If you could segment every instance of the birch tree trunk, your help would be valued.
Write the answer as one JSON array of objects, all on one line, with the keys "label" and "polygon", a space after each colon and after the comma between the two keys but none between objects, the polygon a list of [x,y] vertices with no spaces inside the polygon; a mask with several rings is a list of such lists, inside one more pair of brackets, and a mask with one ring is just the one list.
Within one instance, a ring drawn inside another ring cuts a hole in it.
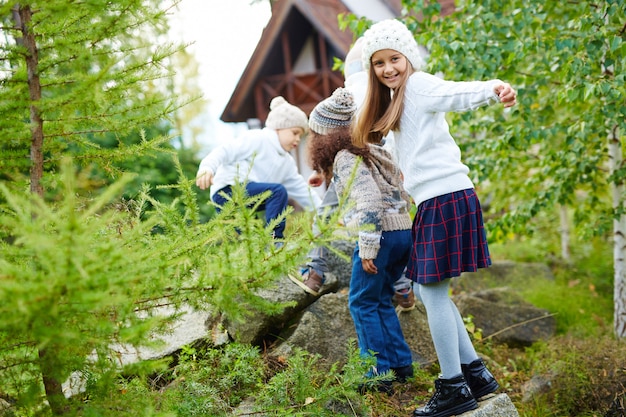
[{"label": "birch tree trunk", "polygon": [[559,206],[560,220],[561,244],[561,255],[564,261],[568,263],[571,261],[570,244],[570,229],[569,220],[567,212],[567,206],[563,205]]},{"label": "birch tree trunk", "polygon": [[[626,215],[620,214],[614,221],[614,230],[613,234],[614,246],[613,250],[614,264],[614,331],[616,336],[620,338],[626,337],[626,264],[625,260],[626,244]],[[621,145],[617,133],[617,126],[609,132],[608,143],[609,141],[609,160],[611,173],[614,173],[622,164],[622,156]],[[619,213],[621,213],[624,205],[623,197],[625,188],[623,182],[614,182],[612,185],[613,208]]]}]

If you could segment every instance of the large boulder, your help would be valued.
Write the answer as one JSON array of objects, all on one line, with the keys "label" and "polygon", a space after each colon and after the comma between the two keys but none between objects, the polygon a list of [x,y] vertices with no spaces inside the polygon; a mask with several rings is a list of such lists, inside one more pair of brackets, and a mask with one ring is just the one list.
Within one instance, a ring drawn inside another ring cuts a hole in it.
[{"label": "large boulder", "polygon": [[[281,313],[273,315],[256,312],[246,320],[240,321],[230,320],[227,316],[222,316],[220,322],[212,325],[221,329],[225,329],[232,340],[242,343],[258,344],[269,335],[277,335],[287,324],[292,322],[294,316],[298,315],[303,309],[315,302],[317,298],[305,292],[288,277],[281,277],[273,288],[260,290],[257,295],[274,304],[291,302],[292,306],[285,308]],[[337,291],[339,283],[333,274],[327,274],[327,280],[320,291],[321,295],[331,292]]]},{"label": "large boulder", "polygon": [[[272,353],[276,355],[289,355],[294,348],[303,349],[311,353],[320,355],[323,361],[329,365],[336,363],[344,364],[347,359],[349,339],[356,340],[356,334],[351,316],[348,307],[348,300],[347,289],[337,293],[325,295],[305,309],[303,313],[295,319],[292,325],[276,339],[280,342],[273,348]],[[400,313],[399,320],[406,340],[413,354],[414,362],[423,365],[431,364],[436,361],[436,355],[428,327],[424,306],[419,302],[414,310]]]},{"label": "large boulder", "polygon": [[471,316],[474,324],[477,328],[481,329],[483,338],[492,338],[495,342],[513,347],[527,347],[540,340],[545,340],[553,336],[556,331],[556,321],[554,317],[549,311],[538,308],[525,301],[516,293],[507,287],[490,289],[471,293],[463,293],[454,297],[454,301],[463,317]]}]

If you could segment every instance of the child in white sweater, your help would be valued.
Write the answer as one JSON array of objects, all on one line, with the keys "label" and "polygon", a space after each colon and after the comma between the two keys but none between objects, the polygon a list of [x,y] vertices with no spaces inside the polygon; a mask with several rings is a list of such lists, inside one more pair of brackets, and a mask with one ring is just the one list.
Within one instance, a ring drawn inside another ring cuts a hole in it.
[{"label": "child in white sweater", "polygon": [[[223,144],[212,151],[201,161],[196,178],[196,185],[203,190],[210,188],[211,199],[220,207],[228,201],[226,197],[232,195],[231,187],[238,183],[245,183],[247,195],[254,196],[269,190],[271,194],[258,209],[265,210],[266,224],[275,219],[283,213],[287,206],[290,197],[305,209],[315,209],[320,203],[320,199],[316,192],[311,192],[305,180],[298,171],[297,166],[290,152],[296,148],[308,127],[308,120],[305,113],[297,107],[288,103],[283,97],[279,96],[271,100],[269,112],[264,129],[249,130],[235,141]],[[285,227],[285,221],[281,221],[273,231],[275,239],[282,239]]]},{"label": "child in white sweater", "polygon": [[469,168],[461,162],[461,152],[450,133],[444,112],[471,110],[487,104],[503,102],[506,108],[516,103],[516,92],[510,85],[499,80],[464,82],[450,82],[420,71],[422,62],[415,39],[407,27],[398,20],[390,19],[375,23],[363,36],[362,63],[369,72],[368,92],[353,131],[353,139],[358,147],[376,143],[390,131],[394,133],[398,162],[404,176],[404,184],[418,208],[413,225],[413,247],[406,275],[418,283],[422,300],[427,312],[430,329],[442,374],[435,382],[436,392],[428,403],[412,412],[414,417],[446,417],[460,414],[478,407],[477,400],[497,390],[499,385],[476,353],[457,308],[449,297],[449,279],[490,265],[491,261],[488,249],[480,204],[468,174]]}]

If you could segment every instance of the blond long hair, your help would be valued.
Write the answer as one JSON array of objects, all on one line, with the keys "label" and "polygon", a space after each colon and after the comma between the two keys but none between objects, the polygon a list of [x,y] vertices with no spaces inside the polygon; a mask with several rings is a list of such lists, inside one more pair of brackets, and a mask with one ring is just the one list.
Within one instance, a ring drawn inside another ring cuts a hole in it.
[{"label": "blond long hair", "polygon": [[391,131],[400,129],[400,122],[404,106],[404,96],[407,82],[410,75],[415,72],[409,60],[403,55],[406,60],[407,65],[407,69],[404,73],[399,87],[392,91],[391,89],[380,82],[376,76],[374,68],[370,65],[368,73],[368,87],[362,107],[357,118],[356,122],[352,124],[352,140],[355,146],[364,147],[369,143],[380,143],[382,139]]}]

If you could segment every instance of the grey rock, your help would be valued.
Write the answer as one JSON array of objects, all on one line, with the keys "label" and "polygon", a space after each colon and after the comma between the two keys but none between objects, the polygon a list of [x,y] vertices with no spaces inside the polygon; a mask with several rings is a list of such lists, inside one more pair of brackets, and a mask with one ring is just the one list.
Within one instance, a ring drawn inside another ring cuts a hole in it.
[{"label": "grey rock", "polygon": [[[232,340],[242,343],[258,344],[265,337],[271,334],[278,334],[286,324],[291,321],[292,317],[317,300],[318,298],[307,293],[287,277],[281,277],[274,288],[261,290],[257,294],[272,303],[285,303],[290,302],[294,304],[284,309],[280,314],[272,315],[257,312],[249,319],[242,321],[235,321],[223,316],[219,325],[227,331]],[[320,291],[320,295],[338,290],[338,283],[336,277],[329,273],[326,277],[326,282]]]},{"label": "grey rock", "polygon": [[544,375],[537,375],[533,376],[530,380],[524,383],[521,389],[522,393],[522,402],[525,403],[532,402],[538,397],[547,393],[551,390],[552,386],[552,382],[555,376],[551,374],[546,374]]},{"label": "grey rock", "polygon": [[512,283],[525,282],[532,279],[546,280],[550,281],[554,280],[554,276],[548,265],[537,263],[522,263],[510,261],[499,261],[494,263],[489,267],[480,269],[476,272],[464,273],[459,277],[452,280],[451,286],[454,293],[473,292],[491,288],[504,287]]},{"label": "grey rock", "polygon": [[527,347],[540,340],[545,340],[553,336],[556,331],[556,321],[549,311],[538,308],[524,301],[518,294],[507,288],[495,288],[472,293],[464,293],[454,297],[454,301],[463,317],[471,316],[476,327],[482,329],[483,338],[491,337],[498,343],[514,347]]},{"label": "grey rock", "polygon": [[519,413],[507,394],[499,394],[480,402],[479,403],[479,408],[463,414],[464,417],[519,417]]}]

